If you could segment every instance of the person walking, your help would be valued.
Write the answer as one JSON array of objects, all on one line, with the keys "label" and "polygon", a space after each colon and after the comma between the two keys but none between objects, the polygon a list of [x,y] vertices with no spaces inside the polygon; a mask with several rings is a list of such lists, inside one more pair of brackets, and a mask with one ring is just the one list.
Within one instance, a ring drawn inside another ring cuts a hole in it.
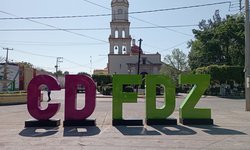
[{"label": "person walking", "polygon": [[51,90],[47,87],[46,89],[48,98],[48,102],[52,101],[51,100],[51,96],[50,98],[51,92]]}]

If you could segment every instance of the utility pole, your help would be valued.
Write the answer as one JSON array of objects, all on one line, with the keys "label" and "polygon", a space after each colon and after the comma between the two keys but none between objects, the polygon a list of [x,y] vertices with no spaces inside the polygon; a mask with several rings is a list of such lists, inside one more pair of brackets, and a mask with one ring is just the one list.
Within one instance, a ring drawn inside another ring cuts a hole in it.
[{"label": "utility pole", "polygon": [[242,0],[239,0],[239,8],[240,12],[241,12],[243,8],[242,5]]},{"label": "utility pole", "polygon": [[8,48],[4,48],[2,49],[7,51],[6,56],[6,63],[8,63],[9,50],[14,50],[9,48]]},{"label": "utility pole", "polygon": [[249,19],[250,21],[249,14],[249,0],[245,0],[245,19],[246,17],[245,22],[245,90],[246,106],[246,111],[250,111],[250,26]]},{"label": "utility pole", "polygon": [[7,82],[8,78],[8,62],[9,50],[13,50],[14,49],[7,48],[3,48],[3,50],[6,50],[6,58],[4,67],[3,82],[3,91],[7,91],[8,89],[8,80]]},{"label": "utility pole", "polygon": [[139,76],[140,72],[140,66],[141,52],[141,45],[143,40],[141,38],[139,41],[139,47],[138,60],[138,66],[137,70],[138,68],[137,73]]},{"label": "utility pole", "polygon": [[57,57],[56,62],[56,67],[55,65],[56,71],[56,77],[58,77],[58,75],[57,72],[58,74],[59,63],[62,63],[63,61],[63,57]]},{"label": "utility pole", "polygon": [[[141,45],[143,40],[141,38],[139,41],[139,46],[138,59],[137,73],[139,76],[140,72],[140,66],[141,52]],[[138,93],[139,87],[139,86],[140,85],[136,86],[136,93]]]}]

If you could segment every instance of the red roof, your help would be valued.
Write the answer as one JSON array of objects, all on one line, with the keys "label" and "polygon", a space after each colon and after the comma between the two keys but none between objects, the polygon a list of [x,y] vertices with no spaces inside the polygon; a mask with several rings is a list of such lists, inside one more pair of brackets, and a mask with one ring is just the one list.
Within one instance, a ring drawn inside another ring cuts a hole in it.
[{"label": "red roof", "polygon": [[138,54],[139,53],[139,49],[140,51],[140,53],[143,54],[143,51],[141,50],[140,49],[139,46],[135,45],[133,46],[132,46],[131,50],[132,54]]}]

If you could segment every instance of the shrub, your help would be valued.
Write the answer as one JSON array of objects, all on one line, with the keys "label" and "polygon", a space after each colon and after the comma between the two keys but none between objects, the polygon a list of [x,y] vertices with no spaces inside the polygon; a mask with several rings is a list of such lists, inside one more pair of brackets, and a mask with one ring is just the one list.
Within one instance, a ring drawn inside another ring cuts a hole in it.
[{"label": "shrub", "polygon": [[106,85],[112,83],[112,76],[110,75],[94,75],[92,76],[93,80],[97,83],[97,87],[98,86]]},{"label": "shrub", "polygon": [[123,88],[123,92],[134,92],[134,88],[131,86],[124,86]]},{"label": "shrub", "polygon": [[104,86],[103,85],[101,94],[106,95],[112,95],[112,87],[110,86]]},{"label": "shrub", "polygon": [[215,65],[210,65],[210,66],[198,68],[195,71],[196,74],[210,74],[211,76],[211,80],[214,81],[219,81],[220,83],[224,83],[228,81],[234,81],[238,83],[243,84],[244,82],[244,71],[243,73],[244,67],[236,66],[231,66],[221,65],[223,66]]}]

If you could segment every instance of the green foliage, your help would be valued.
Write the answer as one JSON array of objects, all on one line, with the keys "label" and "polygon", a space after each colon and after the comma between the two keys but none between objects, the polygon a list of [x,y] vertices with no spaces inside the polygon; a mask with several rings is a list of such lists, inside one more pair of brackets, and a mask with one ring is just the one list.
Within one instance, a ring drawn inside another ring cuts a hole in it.
[{"label": "green foliage", "polygon": [[212,21],[210,18],[208,21],[202,20],[199,25],[199,29],[193,29],[193,33],[195,37],[195,40],[189,42],[188,44],[191,49],[189,56],[189,65],[192,70],[201,67],[211,65],[229,65],[244,66],[244,44],[245,40],[244,33],[244,16],[241,14],[233,15],[229,15],[224,19],[220,18],[218,10],[215,14]]},{"label": "green foliage", "polygon": [[106,95],[111,95],[112,93],[112,87],[110,86],[103,86],[101,92],[101,94]]},{"label": "green foliage", "polygon": [[86,75],[91,77],[91,75],[85,72],[79,72],[78,75]]},{"label": "green foliage", "polygon": [[111,95],[112,93],[112,76],[110,75],[92,75],[92,79],[97,83],[97,89],[101,94],[106,95]]},{"label": "green foliage", "polygon": [[160,74],[161,74],[165,75],[169,77],[177,84],[178,80],[178,77],[181,73],[186,72],[189,70],[188,63],[188,58],[186,54],[181,51],[181,50],[177,48],[178,49],[173,49],[172,54],[170,55],[166,55],[164,59],[164,62],[161,67]]},{"label": "green foliage", "polygon": [[59,70],[53,74],[56,76],[63,76],[63,72],[60,70]]},{"label": "green foliage", "polygon": [[32,64],[28,62],[18,62],[18,65],[21,66],[28,67],[29,68],[33,68],[33,64]]},{"label": "green foliage", "polygon": [[112,83],[112,76],[110,75],[94,75],[92,76],[93,80],[97,83],[97,87],[98,86],[106,85]]},{"label": "green foliage", "polygon": [[64,71],[63,75],[64,74],[65,75],[69,75],[70,74],[69,71]]},{"label": "green foliage", "polygon": [[223,66],[215,65],[210,65],[210,66],[198,68],[195,71],[196,74],[210,74],[213,81],[219,81],[220,83],[224,83],[228,81],[236,81],[238,83],[243,83],[244,81],[244,71],[243,73],[244,67],[235,66],[231,66],[221,65]]},{"label": "green foliage", "polygon": [[172,78],[174,82],[177,83],[178,79],[178,76],[183,72],[181,71],[180,71],[173,67],[167,64],[163,63],[162,62],[161,71],[160,69],[160,74],[166,75],[167,76],[171,78],[171,80]]},{"label": "green foliage", "polygon": [[126,85],[128,86],[123,86],[123,92],[134,92],[134,88],[132,86]]},{"label": "green foliage", "polygon": [[180,71],[184,71],[188,70],[187,55],[181,51],[181,50],[177,48],[178,49],[175,49],[173,50],[171,55],[166,55],[164,59],[164,62],[169,65]]}]

